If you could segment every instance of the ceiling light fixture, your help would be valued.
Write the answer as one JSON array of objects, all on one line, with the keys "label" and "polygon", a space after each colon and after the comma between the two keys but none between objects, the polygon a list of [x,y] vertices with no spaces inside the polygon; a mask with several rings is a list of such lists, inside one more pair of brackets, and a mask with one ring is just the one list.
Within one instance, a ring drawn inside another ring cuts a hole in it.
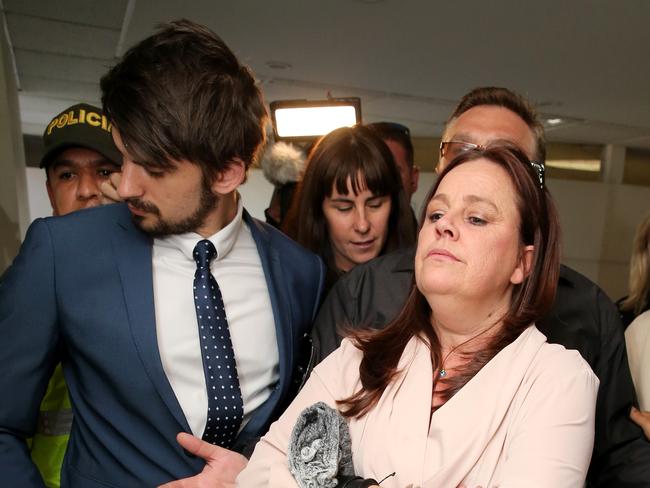
[{"label": "ceiling light fixture", "polygon": [[556,126],[563,123],[565,121],[561,118],[548,118],[547,120],[546,118],[546,123],[551,126]]},{"label": "ceiling light fixture", "polygon": [[359,97],[351,97],[349,98],[331,98],[324,100],[286,100],[272,101],[270,105],[275,140],[312,140],[326,134],[339,127],[350,126],[361,123],[361,102]]}]

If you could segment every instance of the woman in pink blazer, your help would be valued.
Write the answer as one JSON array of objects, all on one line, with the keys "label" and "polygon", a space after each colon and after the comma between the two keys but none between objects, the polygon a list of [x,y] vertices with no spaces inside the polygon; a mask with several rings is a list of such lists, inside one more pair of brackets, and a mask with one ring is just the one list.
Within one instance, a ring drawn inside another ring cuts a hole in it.
[{"label": "woman in pink blazer", "polygon": [[[419,235],[415,263],[415,285],[401,314],[386,329],[356,332],[315,369],[302,391],[258,445],[247,467],[237,479],[239,487],[264,486],[282,487],[299,486],[289,470],[287,455],[292,430],[301,411],[319,401],[338,410],[348,422],[355,475],[379,480],[394,472],[381,487],[554,488],[583,486],[592,451],[598,379],[578,353],[548,343],[533,323],[550,308],[558,279],[560,246],[558,216],[543,182],[542,168],[514,147],[494,146],[485,148],[454,141],[457,157],[445,168],[431,191]],[[337,486],[333,483],[312,486]]]}]

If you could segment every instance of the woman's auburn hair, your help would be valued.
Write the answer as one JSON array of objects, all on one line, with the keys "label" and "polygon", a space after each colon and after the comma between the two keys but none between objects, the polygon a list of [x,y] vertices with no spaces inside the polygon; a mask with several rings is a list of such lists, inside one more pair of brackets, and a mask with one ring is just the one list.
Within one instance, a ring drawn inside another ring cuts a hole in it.
[{"label": "woman's auburn hair", "polygon": [[334,189],[341,194],[347,194],[349,180],[355,195],[367,188],[374,196],[391,196],[391,205],[386,240],[381,254],[413,245],[415,241],[416,231],[411,209],[402,185],[398,169],[389,148],[373,131],[362,125],[337,129],[321,138],[309,154],[303,179],[299,183],[283,229],[286,234],[304,247],[319,255],[325,262],[329,274],[338,275],[326,221],[322,208],[323,201],[332,195]]},{"label": "woman's auburn hair", "polygon": [[[484,349],[469,357],[461,354],[466,360],[458,375],[437,380],[446,386],[441,393],[445,402],[457,392],[486,364],[501,350],[516,339],[529,325],[540,319],[549,311],[554,299],[559,277],[560,245],[560,227],[558,214],[548,190],[540,187],[539,180],[525,154],[515,146],[501,145],[464,152],[452,161],[442,172],[426,198],[420,222],[426,218],[426,207],[446,175],[460,165],[479,159],[486,159],[502,167],[510,177],[517,195],[516,201],[520,218],[520,235],[521,245],[534,245],[534,253],[531,271],[521,284],[514,285],[510,307],[502,319],[503,327],[489,340]],[[418,289],[413,278],[411,290],[404,306],[396,318],[381,330],[363,328],[355,330],[347,329],[350,338],[363,355],[359,369],[362,388],[349,397],[337,402],[342,413],[346,417],[361,418],[376,405],[387,386],[400,372],[398,368],[399,361],[408,342],[415,336],[422,338],[429,347],[434,372],[442,363],[440,342],[431,324],[431,309],[426,299]]]}]

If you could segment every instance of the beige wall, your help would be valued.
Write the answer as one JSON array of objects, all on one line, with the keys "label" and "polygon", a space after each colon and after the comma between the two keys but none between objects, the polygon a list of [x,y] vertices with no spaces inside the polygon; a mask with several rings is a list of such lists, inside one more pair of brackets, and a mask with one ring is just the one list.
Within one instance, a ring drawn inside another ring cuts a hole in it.
[{"label": "beige wall", "polygon": [[615,300],[626,295],[630,253],[635,230],[637,225],[650,210],[650,187],[616,184],[559,180],[549,180],[549,187],[558,205],[564,236],[564,263],[573,267],[595,281]]},{"label": "beige wall", "polygon": [[12,61],[7,43],[4,22],[0,22],[0,171],[2,175],[0,179],[0,273],[6,269],[16,254],[29,222],[23,146],[18,104],[17,89]]}]

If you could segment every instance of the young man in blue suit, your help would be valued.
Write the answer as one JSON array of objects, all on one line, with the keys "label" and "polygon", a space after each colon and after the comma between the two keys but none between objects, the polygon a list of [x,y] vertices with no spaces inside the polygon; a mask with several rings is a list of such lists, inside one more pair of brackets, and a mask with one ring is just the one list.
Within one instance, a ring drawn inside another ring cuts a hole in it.
[{"label": "young man in blue suit", "polygon": [[[63,487],[156,486],[185,478],[181,486],[219,486],[243,460],[236,452],[245,452],[287,405],[299,380],[300,352],[319,302],[324,273],[321,261],[270,227],[248,216],[236,191],[263,142],[266,111],[252,75],[214,33],[187,20],[169,23],[128,51],[101,81],[103,107],[113,126],[113,138],[122,155],[122,176],[116,191],[125,203],[83,210],[63,217],[37,220],[32,225],[16,260],[0,281],[0,391],[7,393],[0,405],[0,472],[6,486],[41,487],[42,481],[30,459],[24,439],[34,433],[40,399],[56,363],[61,361],[73,404],[74,420],[61,478]],[[192,455],[175,440],[184,431],[220,447],[207,468],[196,438],[179,439]]]}]

